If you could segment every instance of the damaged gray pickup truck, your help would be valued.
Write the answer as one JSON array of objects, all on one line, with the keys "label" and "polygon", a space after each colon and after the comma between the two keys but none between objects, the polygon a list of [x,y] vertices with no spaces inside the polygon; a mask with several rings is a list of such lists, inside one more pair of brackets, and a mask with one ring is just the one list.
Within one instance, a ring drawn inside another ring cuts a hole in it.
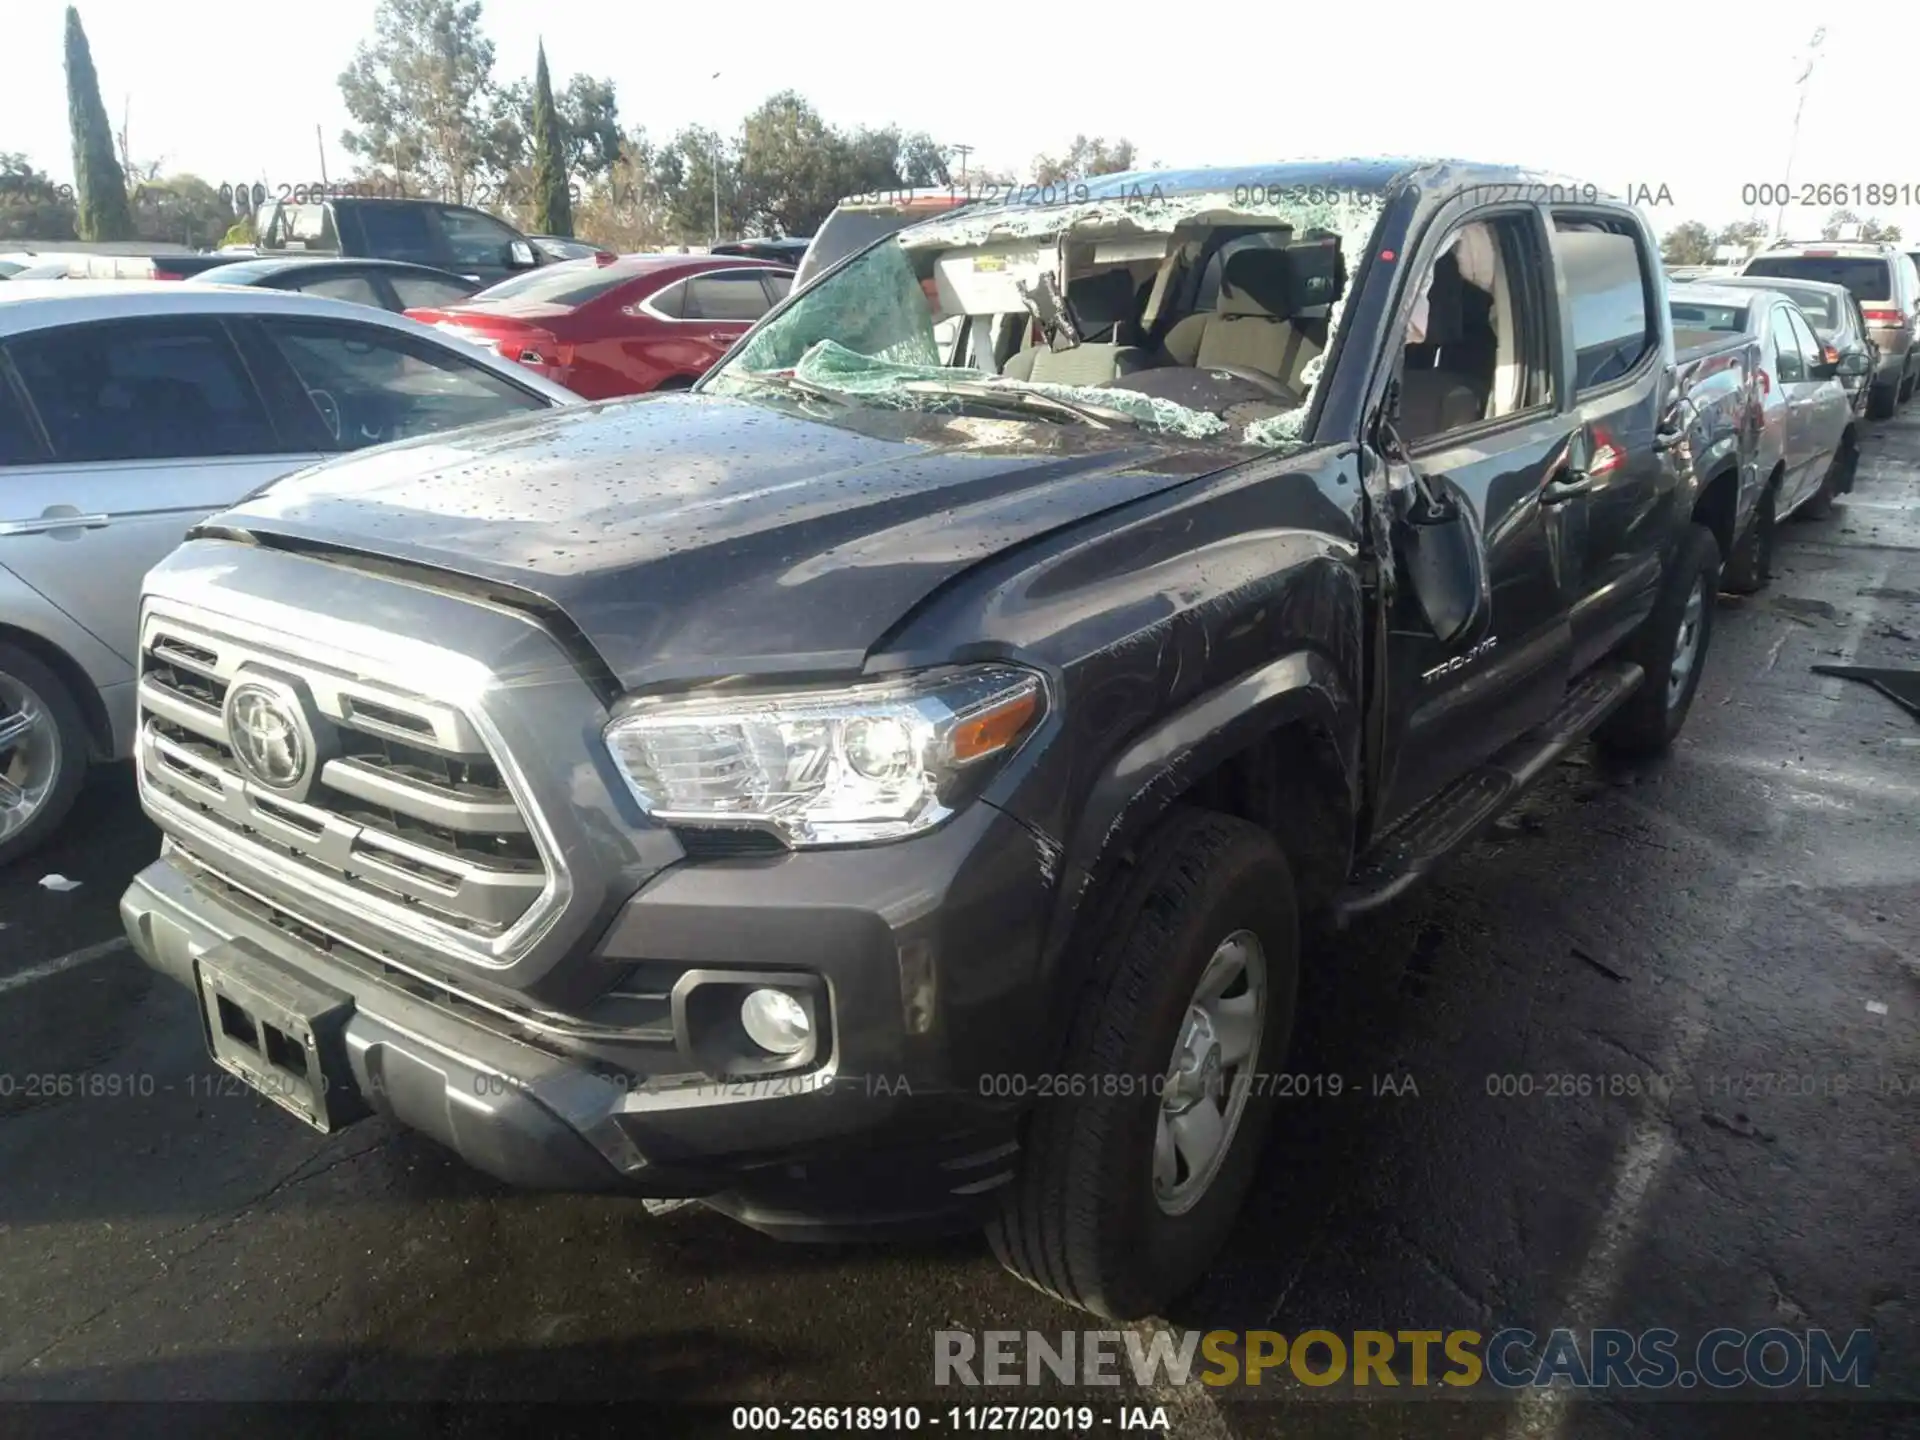
[{"label": "damaged gray pickup truck", "polygon": [[377,1110],[515,1184],[699,1199],[764,1231],[801,1238],[984,1224],[1007,1266],[1060,1298],[1114,1318],[1150,1314],[1206,1271],[1252,1182],[1294,1024],[1303,915],[1355,916],[1405,891],[1583,737],[1641,756],[1666,748],[1687,715],[1708,645],[1719,556],[1674,411],[1671,334],[1656,242],[1640,216],[1591,187],[1459,163],[1346,163],[1109,176],[1032,205],[970,206],[880,240],[786,300],[694,391],[548,413],[372,450],[288,478],[202,526],[148,579],[142,613],[140,792],[166,843],[121,906],[139,953],[195,992],[214,1059],[323,1130]]}]

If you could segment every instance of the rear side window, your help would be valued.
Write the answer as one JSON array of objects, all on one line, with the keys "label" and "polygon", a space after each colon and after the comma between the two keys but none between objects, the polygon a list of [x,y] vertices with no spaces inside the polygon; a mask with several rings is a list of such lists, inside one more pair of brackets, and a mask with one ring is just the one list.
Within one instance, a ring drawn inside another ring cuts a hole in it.
[{"label": "rear side window", "polygon": [[735,272],[719,271],[696,276],[687,282],[684,318],[720,321],[751,321],[759,319],[769,308],[768,298],[756,271]]},{"label": "rear side window", "polygon": [[376,287],[364,275],[346,275],[309,278],[296,281],[292,287],[305,293],[378,307],[384,303]]},{"label": "rear side window", "polygon": [[1555,246],[1569,303],[1576,362],[1575,382],[1577,391],[1605,385],[1628,375],[1656,343],[1648,305],[1648,267],[1634,233],[1621,222],[1558,214],[1555,219]]},{"label": "rear side window", "polygon": [[777,303],[789,294],[793,277],[788,274],[764,271],[761,277],[768,294],[770,302]]},{"label": "rear side window", "polygon": [[44,459],[39,438],[30,418],[2,369],[0,369],[0,465],[31,463]]},{"label": "rear side window", "polygon": [[9,343],[9,351],[60,461],[140,460],[277,453],[282,448],[251,380],[224,329],[215,323],[168,319],[81,325],[22,336]]},{"label": "rear side window", "polygon": [[1842,285],[1864,304],[1883,304],[1894,297],[1891,265],[1883,259],[1804,255],[1759,256],[1749,264],[1743,273],[1750,276],[1770,276],[1802,279]]},{"label": "rear side window", "polygon": [[472,297],[475,304],[505,301],[572,306],[582,305],[635,278],[638,272],[630,267],[616,264],[602,266],[593,259],[560,262],[525,272],[498,282]]},{"label": "rear side window", "polygon": [[437,308],[463,300],[472,293],[473,287],[468,284],[426,276],[398,274],[389,277],[402,309]]},{"label": "rear side window", "polygon": [[428,263],[438,258],[438,243],[424,207],[405,204],[375,204],[355,205],[353,214],[360,227],[366,252],[386,258]]},{"label": "rear side window", "polygon": [[678,282],[664,288],[648,298],[645,304],[660,315],[672,319],[684,318],[684,309],[687,286],[686,282]]}]

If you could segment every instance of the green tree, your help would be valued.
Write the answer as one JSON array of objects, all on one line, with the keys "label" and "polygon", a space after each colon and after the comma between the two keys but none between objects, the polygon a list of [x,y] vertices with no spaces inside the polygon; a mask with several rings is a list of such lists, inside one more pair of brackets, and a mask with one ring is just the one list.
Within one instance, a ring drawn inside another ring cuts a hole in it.
[{"label": "green tree", "polygon": [[704,243],[714,234],[713,214],[716,177],[718,182],[721,237],[738,236],[753,228],[755,214],[748,200],[738,161],[730,155],[716,132],[700,127],[685,127],[655,155],[653,173],[665,235],[683,244]]},{"label": "green tree", "polygon": [[506,170],[501,149],[526,140],[512,98],[493,81],[494,47],[481,31],[481,0],[379,0],[373,41],[359,45],[352,63],[340,76],[343,101],[356,127],[342,133],[341,145],[369,168],[393,175],[457,203],[467,203],[486,180]]},{"label": "green tree", "polygon": [[76,240],[76,209],[71,188],[56,186],[48,175],[34,168],[23,153],[0,152],[0,240]]},{"label": "green tree", "polygon": [[1759,220],[1749,219],[1725,225],[1715,237],[1715,244],[1736,247],[1749,251],[1756,249],[1765,241],[1769,232],[1767,225]]},{"label": "green tree", "polygon": [[232,207],[209,182],[190,174],[180,174],[136,184],[132,210],[135,234],[139,239],[184,244],[196,247],[213,247],[222,242],[233,222]]},{"label": "green tree", "polygon": [[543,42],[537,52],[532,133],[532,226],[535,233],[572,236],[573,226],[569,195],[568,152],[565,133],[556,109]]},{"label": "green tree", "polygon": [[1714,236],[1707,226],[1699,221],[1685,221],[1667,233],[1662,242],[1662,258],[1664,263],[1671,266],[1707,265],[1713,261]]},{"label": "green tree", "polygon": [[742,124],[738,165],[746,212],[761,226],[788,235],[812,234],[843,195],[874,187],[857,181],[861,166],[885,150],[880,184],[892,183],[892,152],[898,141],[869,133],[867,155],[857,158],[847,140],[835,132],[800,95],[788,89],[769,98],[747,116]]},{"label": "green tree", "polygon": [[88,42],[76,9],[70,6],[66,11],[65,62],[77,200],[76,233],[84,241],[117,241],[132,238],[133,229],[124,174],[115,154],[114,138],[102,101]]},{"label": "green tree", "polygon": [[1076,135],[1065,153],[1057,158],[1043,154],[1035,157],[1033,179],[1039,186],[1132,170],[1137,166],[1137,151],[1133,142],[1124,138],[1113,139]]},{"label": "green tree", "polygon": [[567,147],[568,172],[589,181],[606,177],[621,157],[623,141],[613,81],[575,73],[556,102]]}]

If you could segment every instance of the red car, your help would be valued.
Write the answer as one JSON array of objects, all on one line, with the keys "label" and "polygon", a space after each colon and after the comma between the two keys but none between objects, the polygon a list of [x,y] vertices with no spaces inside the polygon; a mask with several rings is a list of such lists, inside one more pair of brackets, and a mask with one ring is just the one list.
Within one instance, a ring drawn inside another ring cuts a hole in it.
[{"label": "red car", "polygon": [[591,400],[689,386],[789,289],[793,270],[761,261],[708,255],[632,255],[592,258],[548,265],[513,277],[451,305],[407,310],[409,316],[517,361]]}]

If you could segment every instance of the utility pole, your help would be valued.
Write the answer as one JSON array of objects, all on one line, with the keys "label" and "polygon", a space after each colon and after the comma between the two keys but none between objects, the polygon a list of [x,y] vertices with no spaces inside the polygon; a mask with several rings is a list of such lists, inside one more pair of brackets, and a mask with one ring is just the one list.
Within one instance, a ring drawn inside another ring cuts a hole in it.
[{"label": "utility pole", "polygon": [[326,168],[324,144],[321,124],[317,121],[315,125],[316,143],[319,159],[322,187],[323,191],[329,188]]},{"label": "utility pole", "polygon": [[[710,158],[713,183],[713,213],[712,238],[710,242],[710,250],[720,242],[720,163],[719,152],[720,140],[717,126],[713,132],[713,143]],[[714,72],[711,78],[717,81],[720,77],[721,72]]]},{"label": "utility pole", "polygon": [[1798,94],[1788,155],[1776,213],[1775,239],[1785,238],[1784,225],[1784,212],[1791,189],[1792,173],[1799,143],[1801,123],[1809,81],[1818,63],[1820,49],[1825,37],[1825,26],[1815,29],[1807,47],[1805,65],[1795,83]]},{"label": "utility pole", "polygon": [[967,174],[967,159],[976,147],[964,144],[954,144],[949,147],[950,152],[958,155],[961,163],[961,184],[965,186]]}]

